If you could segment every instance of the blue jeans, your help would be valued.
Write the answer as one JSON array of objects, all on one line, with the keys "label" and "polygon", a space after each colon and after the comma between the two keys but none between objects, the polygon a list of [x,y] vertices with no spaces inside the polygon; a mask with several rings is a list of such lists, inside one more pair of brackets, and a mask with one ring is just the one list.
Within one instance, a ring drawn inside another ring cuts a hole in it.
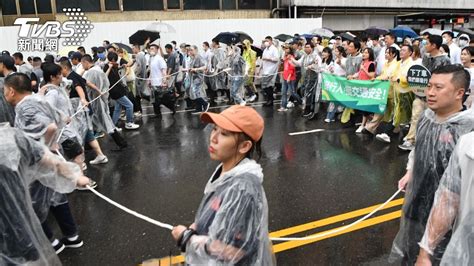
[{"label": "blue jeans", "polygon": [[133,105],[131,101],[125,96],[123,96],[120,98],[115,100],[115,104],[113,116],[112,118],[114,125],[116,125],[119,119],[121,111],[121,110],[122,105],[125,109],[127,121],[127,123],[129,123],[133,122]]},{"label": "blue jeans", "polygon": [[288,98],[288,93],[296,99],[298,103],[302,104],[300,103],[302,102],[300,96],[296,93],[295,88],[295,81],[289,81],[284,80],[282,84],[282,102],[281,107],[283,108],[287,108]]},{"label": "blue jeans", "polygon": [[244,80],[243,77],[236,77],[238,78],[233,77],[231,80],[231,97],[234,99],[235,103],[240,104],[243,100],[240,96],[239,91],[242,86]]}]

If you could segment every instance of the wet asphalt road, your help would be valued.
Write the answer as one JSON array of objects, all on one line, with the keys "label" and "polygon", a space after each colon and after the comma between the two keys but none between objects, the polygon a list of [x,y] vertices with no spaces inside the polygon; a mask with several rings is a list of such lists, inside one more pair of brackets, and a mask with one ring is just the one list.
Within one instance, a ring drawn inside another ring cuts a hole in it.
[{"label": "wet asphalt road", "polygon": [[[254,107],[265,118],[264,154],[261,160],[265,177],[264,182],[269,208],[269,231],[274,231],[318,220],[381,203],[395,192],[397,181],[404,173],[407,154],[397,149],[398,139],[387,145],[365,135],[356,135],[353,128],[344,128],[338,123],[326,124],[321,117],[316,120],[308,121],[300,117],[301,110],[293,109],[286,113],[277,113],[277,105],[272,108],[258,106]],[[185,111],[174,116],[165,113],[160,119],[144,115],[140,130],[124,132],[130,147],[121,152],[113,152],[114,145],[111,139],[100,139],[101,145],[110,162],[106,165],[90,166],[87,174],[98,182],[98,191],[133,210],[166,223],[188,225],[192,222],[206,183],[218,163],[209,160],[207,152],[209,128],[202,124],[197,116]],[[110,205],[90,192],[78,191],[69,196],[71,207],[85,245],[79,249],[64,250],[59,256],[64,265],[136,265],[148,259],[179,254],[169,231],[144,222]],[[276,257],[279,265],[386,265],[392,241],[398,229],[398,218],[384,223],[278,253]],[[288,133],[319,128],[327,131],[290,137]],[[331,228],[324,227],[315,231],[304,232],[299,236]],[[148,104],[144,102],[145,112],[152,113]],[[355,219],[335,224],[341,226]],[[92,159],[93,154],[87,153],[88,160]],[[214,112],[223,110],[215,107]]]}]

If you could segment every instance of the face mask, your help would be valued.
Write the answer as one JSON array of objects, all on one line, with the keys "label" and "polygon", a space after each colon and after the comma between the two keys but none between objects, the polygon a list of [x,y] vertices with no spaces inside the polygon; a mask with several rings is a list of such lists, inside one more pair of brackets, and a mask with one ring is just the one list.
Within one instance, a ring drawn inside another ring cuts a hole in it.
[{"label": "face mask", "polygon": [[105,60],[105,53],[98,53],[97,56],[98,54],[98,58],[103,60],[104,58]]},{"label": "face mask", "polygon": [[447,44],[448,42],[446,38],[442,38],[443,40],[442,44],[443,42],[443,44]]},{"label": "face mask", "polygon": [[270,45],[271,44],[267,41],[265,41],[264,45],[266,46],[264,47],[269,47]]},{"label": "face mask", "polygon": [[459,46],[463,47],[466,46],[467,46],[468,42],[465,40],[460,40],[459,42]]},{"label": "face mask", "polygon": [[427,40],[423,39],[421,42],[422,45],[426,45],[427,44]]}]

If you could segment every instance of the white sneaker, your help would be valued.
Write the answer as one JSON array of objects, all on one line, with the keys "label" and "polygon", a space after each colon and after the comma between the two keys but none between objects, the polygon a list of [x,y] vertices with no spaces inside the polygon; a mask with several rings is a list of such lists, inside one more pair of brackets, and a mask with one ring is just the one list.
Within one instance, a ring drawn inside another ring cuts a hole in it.
[{"label": "white sneaker", "polygon": [[132,122],[128,122],[130,123],[126,123],[125,128],[129,130],[139,129],[137,128],[141,127],[139,125]]},{"label": "white sneaker", "polygon": [[240,104],[241,106],[245,106],[246,104],[245,100],[244,102],[243,100]]},{"label": "white sneaker", "polygon": [[362,132],[364,128],[364,126],[360,125],[362,126],[359,126],[357,130],[356,129],[355,133],[362,133]]},{"label": "white sneaker", "polygon": [[122,128],[120,128],[116,127],[115,130],[115,131],[120,132],[122,132]]},{"label": "white sneaker", "polygon": [[380,133],[382,134],[378,134],[376,135],[376,139],[377,139],[383,142],[390,143],[391,141],[390,137],[385,133]]},{"label": "white sneaker", "polygon": [[289,110],[286,108],[280,107],[282,108],[280,108],[276,111],[281,112],[285,112]]},{"label": "white sneaker", "polygon": [[108,162],[108,158],[104,155],[99,155],[93,160],[92,160],[89,162],[91,165],[104,164]]},{"label": "white sneaker", "polygon": [[134,115],[135,118],[141,118],[142,117],[142,113],[140,112],[135,112]]},{"label": "white sneaker", "polygon": [[256,98],[256,95],[255,94],[253,95],[252,96],[248,98],[248,102],[254,102]]},{"label": "white sneaker", "polygon": [[287,107],[288,108],[293,108],[295,106],[293,102],[288,102]]},{"label": "white sneaker", "polygon": [[332,121],[330,119],[326,118],[324,121],[324,122],[329,123]]}]

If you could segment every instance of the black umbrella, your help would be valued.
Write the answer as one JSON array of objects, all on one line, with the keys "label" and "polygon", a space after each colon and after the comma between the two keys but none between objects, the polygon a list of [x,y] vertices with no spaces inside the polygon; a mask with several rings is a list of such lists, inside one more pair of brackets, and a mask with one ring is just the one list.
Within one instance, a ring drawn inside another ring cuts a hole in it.
[{"label": "black umbrella", "polygon": [[132,48],[129,46],[125,44],[121,43],[112,43],[115,45],[119,47],[120,48],[121,48],[129,53],[132,53]]},{"label": "black umbrella", "polygon": [[387,34],[388,32],[389,34],[389,30],[387,29],[375,26],[373,26],[366,29],[365,30],[366,33],[370,35],[378,36]]},{"label": "black umbrella", "polygon": [[346,40],[353,41],[356,36],[349,32],[346,32],[339,35],[343,40]]},{"label": "black umbrella", "polygon": [[160,33],[158,32],[149,31],[145,30],[139,30],[129,37],[129,42],[130,44],[134,44],[143,45],[148,38],[150,39],[150,43],[160,38]]},{"label": "black umbrella", "polygon": [[293,36],[292,35],[284,34],[280,34],[276,36],[273,37],[276,39],[283,42],[287,41],[289,39],[293,39]]},{"label": "black umbrella", "polygon": [[[254,45],[251,45],[251,49],[256,52],[256,56],[259,57],[261,57],[263,54],[263,50],[261,48]],[[243,47],[240,43],[238,46],[241,50],[241,54],[243,54]]]},{"label": "black umbrella", "polygon": [[212,39],[213,41],[217,41],[221,43],[224,43],[228,45],[233,44],[235,44],[239,42],[239,37],[236,33],[228,32],[222,32]]},{"label": "black umbrella", "polygon": [[235,31],[237,32],[233,32],[238,35],[238,41],[242,43],[243,43],[243,41],[247,39],[248,40],[252,43],[253,43],[253,40],[247,33],[239,31]]}]

